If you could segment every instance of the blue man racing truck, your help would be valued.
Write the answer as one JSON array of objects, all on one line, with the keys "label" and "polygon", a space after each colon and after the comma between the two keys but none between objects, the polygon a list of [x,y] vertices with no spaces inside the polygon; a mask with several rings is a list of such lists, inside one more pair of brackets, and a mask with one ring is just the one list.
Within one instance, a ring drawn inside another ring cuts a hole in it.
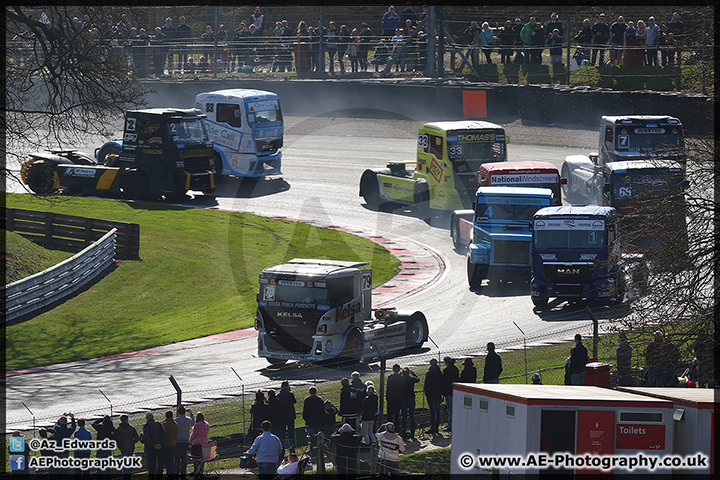
[{"label": "blue man racing truck", "polygon": [[545,188],[499,186],[501,187],[481,187],[477,190],[474,211],[453,211],[453,219],[469,214],[473,214],[473,224],[471,238],[467,254],[467,270],[468,282],[471,288],[480,288],[482,279],[520,279],[527,281],[530,277],[530,253],[531,235],[529,227],[535,212],[544,207],[553,205],[555,201],[552,190]]},{"label": "blue man racing truck", "polygon": [[532,264],[531,297],[536,308],[546,308],[549,298],[559,298],[569,300],[588,300],[609,303],[621,303],[626,290],[626,284],[619,227],[618,214],[614,207],[592,206],[554,206],[541,209],[534,215],[532,227]]}]

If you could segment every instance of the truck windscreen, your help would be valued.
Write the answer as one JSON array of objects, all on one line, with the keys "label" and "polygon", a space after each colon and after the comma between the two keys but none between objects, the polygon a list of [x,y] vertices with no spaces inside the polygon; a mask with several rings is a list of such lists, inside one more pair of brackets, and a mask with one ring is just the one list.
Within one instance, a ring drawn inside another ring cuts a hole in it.
[{"label": "truck windscreen", "polygon": [[326,288],[322,288],[313,286],[306,286],[309,282],[297,281],[279,280],[274,284],[264,285],[262,288],[262,300],[269,302],[273,302],[296,305],[301,304],[309,306],[314,305],[324,305],[328,304],[328,296]]},{"label": "truck windscreen", "polygon": [[538,203],[513,204],[501,203],[502,199],[497,203],[488,203],[478,202],[476,209],[476,218],[479,223],[487,223],[513,221],[525,221],[529,222],[537,211],[544,206],[539,199],[526,199],[521,199],[530,202],[535,201]]},{"label": "truck windscreen", "polygon": [[248,111],[248,122],[255,127],[265,123],[280,122],[282,121],[281,109],[277,100],[266,100],[264,101],[256,101],[247,103],[246,107]]},{"label": "truck windscreen", "polygon": [[448,137],[448,155],[450,160],[480,160],[484,163],[491,162],[504,161],[505,157],[505,141],[474,143],[465,143],[451,142]]},{"label": "truck windscreen", "polygon": [[617,135],[617,146],[618,150],[634,152],[651,152],[656,151],[661,152],[684,147],[684,142],[682,137],[677,131],[666,128],[646,128],[632,128],[622,132]]},{"label": "truck windscreen", "polygon": [[614,202],[614,206],[619,207],[625,206],[632,202],[642,202],[647,199],[656,199],[669,197],[671,195],[680,195],[682,178],[678,176],[668,178],[665,174],[653,174],[638,172],[639,173],[614,175],[612,179],[612,193]]},{"label": "truck windscreen", "polygon": [[604,230],[584,230],[564,229],[558,230],[546,229],[538,230],[536,222],[536,228],[533,235],[534,247],[539,250],[560,249],[599,249],[603,247],[605,243],[605,234]]},{"label": "truck windscreen", "polygon": [[207,136],[201,119],[197,118],[195,119],[186,119],[169,121],[168,126],[171,137],[175,143],[179,143],[183,144],[188,143],[202,143],[207,142]]}]

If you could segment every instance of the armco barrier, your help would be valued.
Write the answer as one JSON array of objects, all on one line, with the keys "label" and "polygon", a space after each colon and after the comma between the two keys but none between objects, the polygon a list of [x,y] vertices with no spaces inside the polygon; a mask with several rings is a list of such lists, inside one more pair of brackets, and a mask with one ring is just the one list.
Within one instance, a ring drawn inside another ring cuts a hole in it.
[{"label": "armco barrier", "polygon": [[116,229],[114,228],[97,241],[74,256],[46,270],[5,286],[1,289],[0,293],[3,312],[5,313],[3,323],[10,323],[44,308],[48,307],[73,295],[100,275],[114,263],[115,255]]},{"label": "armco barrier", "polygon": [[8,208],[3,210],[6,230],[14,232],[46,248],[73,252],[77,252],[105,235],[108,230],[115,228],[117,232],[115,248],[117,259],[135,260],[139,258],[139,251],[140,233],[138,224],[90,218],[46,212]]}]

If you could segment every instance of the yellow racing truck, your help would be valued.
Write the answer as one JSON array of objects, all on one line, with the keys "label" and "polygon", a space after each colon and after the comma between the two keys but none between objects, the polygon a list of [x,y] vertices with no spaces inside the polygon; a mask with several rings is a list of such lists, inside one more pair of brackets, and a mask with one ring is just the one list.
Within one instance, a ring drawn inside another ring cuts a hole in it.
[{"label": "yellow racing truck", "polygon": [[476,172],[482,163],[507,161],[507,137],[503,128],[495,123],[473,120],[426,123],[419,129],[416,160],[391,162],[383,169],[368,169],[363,172],[360,182],[359,195],[363,197],[367,205],[378,208],[388,204],[419,205],[422,210],[450,211],[471,208],[477,188]]}]

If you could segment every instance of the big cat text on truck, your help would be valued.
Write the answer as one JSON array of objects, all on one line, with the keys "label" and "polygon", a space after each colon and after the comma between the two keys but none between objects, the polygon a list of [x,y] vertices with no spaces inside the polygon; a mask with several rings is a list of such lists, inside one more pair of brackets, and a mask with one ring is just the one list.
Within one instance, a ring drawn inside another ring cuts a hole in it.
[{"label": "big cat text on truck", "polygon": [[266,268],[259,275],[258,306],[254,325],[258,332],[258,354],[274,365],[284,364],[287,360],[302,360],[312,362],[335,359],[358,361],[393,352],[421,347],[428,337],[428,327],[426,317],[420,311],[399,311],[391,308],[372,310],[372,271],[365,262],[310,259],[294,259],[282,264]]},{"label": "big cat text on truck", "polygon": [[220,174],[241,177],[257,178],[281,174],[281,163],[284,128],[280,100],[276,94],[268,91],[249,89],[228,89],[197,94],[195,106],[197,110],[203,113],[205,126],[209,137],[214,145],[214,156],[220,166]]},{"label": "big cat text on truck", "polygon": [[464,120],[428,123],[419,128],[415,160],[387,162],[386,168],[365,170],[361,177],[359,194],[369,206],[378,207],[388,204],[407,205],[418,205],[422,210],[449,211],[471,207],[477,186],[476,172],[483,163],[507,161],[507,137],[502,126],[483,121]]}]

